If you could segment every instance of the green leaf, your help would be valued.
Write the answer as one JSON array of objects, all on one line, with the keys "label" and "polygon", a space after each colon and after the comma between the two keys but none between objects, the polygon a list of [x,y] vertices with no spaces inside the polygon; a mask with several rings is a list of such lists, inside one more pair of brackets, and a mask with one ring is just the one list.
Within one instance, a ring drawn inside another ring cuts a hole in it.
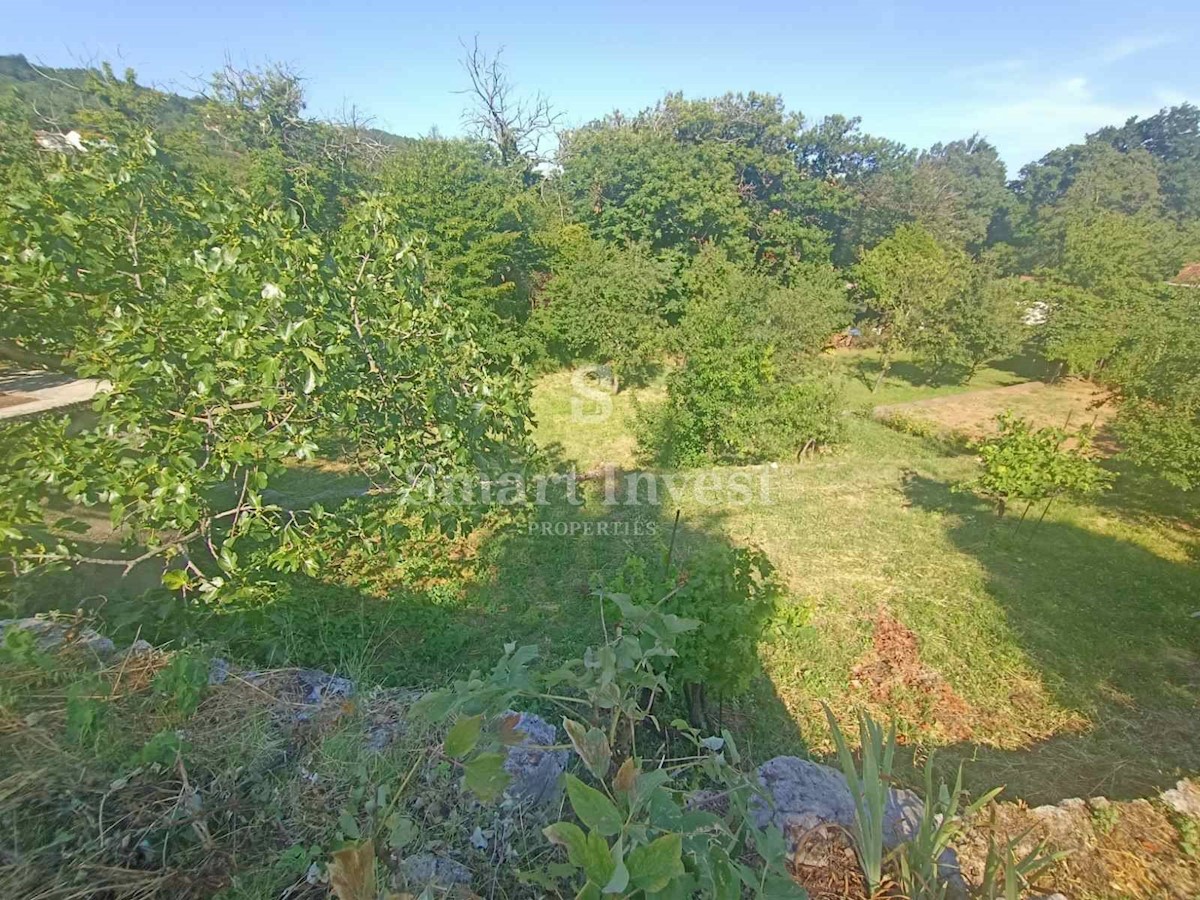
[{"label": "green leaf", "polygon": [[582,862],[582,866],[590,881],[600,885],[607,885],[613,876],[615,869],[615,865],[609,847],[603,837],[594,832],[590,832],[587,836]]},{"label": "green leaf", "polygon": [[586,834],[574,823],[559,821],[543,829],[543,833],[552,844],[566,847],[569,862],[584,871],[591,882],[598,884],[607,884],[611,877],[614,865],[611,853],[606,843],[600,835],[593,833]]},{"label": "green leaf", "polygon": [[498,798],[511,778],[503,768],[505,757],[499,753],[482,753],[464,766],[465,785],[480,799],[486,802]]},{"label": "green leaf", "polygon": [[338,827],[344,837],[350,840],[358,840],[360,837],[360,830],[356,820],[348,811],[343,811],[338,818]]},{"label": "green leaf", "polygon": [[773,874],[765,877],[760,897],[764,900],[807,900],[809,895],[804,888],[787,876]]},{"label": "green leaf", "polygon": [[459,719],[449,731],[444,743],[444,753],[453,758],[461,758],[474,749],[480,737],[482,726],[482,714]]},{"label": "green leaf", "polygon": [[583,867],[586,848],[586,837],[583,831],[575,823],[560,821],[552,824],[543,829],[543,834],[553,845],[566,847],[569,861],[575,865]]},{"label": "green leaf", "polygon": [[563,725],[574,748],[588,769],[597,779],[605,780],[611,763],[611,750],[607,738],[601,729],[594,727],[586,731],[581,723],[564,717]]},{"label": "green leaf", "polygon": [[179,590],[185,587],[189,584],[189,578],[186,570],[182,569],[171,569],[164,571],[162,577],[162,584],[169,590]]},{"label": "green leaf", "polygon": [[636,886],[646,891],[658,891],[664,889],[670,881],[684,873],[682,858],[682,836],[676,832],[658,838],[648,844],[636,848],[629,854],[628,863],[630,877]]},{"label": "green leaf", "polygon": [[611,836],[620,832],[623,820],[616,806],[601,792],[585,784],[576,777],[570,774],[566,775],[566,788],[574,812],[588,828],[604,836]]},{"label": "green leaf", "polygon": [[389,847],[394,850],[399,850],[409,845],[418,835],[419,831],[414,820],[407,816],[399,815],[393,815],[389,820]]},{"label": "green leaf", "polygon": [[610,894],[618,894],[624,892],[629,883],[630,875],[624,859],[623,840],[619,837],[611,850],[611,859],[614,866],[612,874],[603,889],[603,893]]}]

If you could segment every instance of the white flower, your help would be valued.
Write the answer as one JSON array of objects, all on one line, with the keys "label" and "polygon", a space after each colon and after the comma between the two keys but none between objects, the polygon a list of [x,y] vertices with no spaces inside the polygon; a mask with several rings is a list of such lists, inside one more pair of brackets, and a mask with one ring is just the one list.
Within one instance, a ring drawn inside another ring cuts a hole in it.
[{"label": "white flower", "polygon": [[261,293],[262,300],[277,300],[283,298],[284,293],[279,286],[270,282],[264,284]]}]

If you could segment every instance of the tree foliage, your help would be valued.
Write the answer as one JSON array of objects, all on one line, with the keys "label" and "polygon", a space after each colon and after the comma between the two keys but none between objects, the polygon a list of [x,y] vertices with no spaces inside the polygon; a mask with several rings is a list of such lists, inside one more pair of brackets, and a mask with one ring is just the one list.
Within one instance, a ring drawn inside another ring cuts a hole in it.
[{"label": "tree foliage", "polygon": [[611,363],[619,379],[637,382],[656,366],[668,342],[668,333],[676,304],[674,297],[674,267],[670,261],[655,257],[644,244],[625,245],[602,242],[579,232],[577,228],[562,242],[552,274],[539,293],[535,322],[552,353],[568,360],[582,359]]},{"label": "tree foliage", "polygon": [[984,472],[965,487],[997,502],[997,515],[1003,516],[1013,502],[1025,502],[1027,507],[1045,500],[1048,504],[1063,494],[1084,496],[1105,490],[1111,482],[1113,475],[1098,466],[1091,455],[1091,437],[1088,428],[1070,434],[1063,428],[1034,428],[1029,421],[1007,412],[998,417],[999,434],[983,442],[978,451]]},{"label": "tree foliage", "polygon": [[311,458],[324,443],[341,447],[357,467],[381,485],[401,484],[415,464],[441,471],[478,470],[522,452],[528,411],[520,377],[486,357],[468,317],[425,288],[421,247],[406,239],[383,200],[362,195],[329,233],[307,230],[296,207],[261,207],[246,193],[215,188],[174,169],[149,135],[87,144],[84,152],[43,156],[29,177],[9,186],[0,238],[0,280],[5,286],[4,339],[21,346],[62,355],[73,370],[112,385],[97,398],[95,418],[80,428],[62,417],[6,428],[0,434],[7,446],[4,482],[32,528],[5,529],[3,554],[17,569],[78,555],[27,513],[46,498],[105,510],[131,543],[186,560],[190,583],[211,588],[238,567],[240,547],[274,542],[268,563],[277,568],[316,571],[317,559],[292,555],[291,533],[319,525],[320,509],[301,519],[268,502],[265,491],[290,461]]}]

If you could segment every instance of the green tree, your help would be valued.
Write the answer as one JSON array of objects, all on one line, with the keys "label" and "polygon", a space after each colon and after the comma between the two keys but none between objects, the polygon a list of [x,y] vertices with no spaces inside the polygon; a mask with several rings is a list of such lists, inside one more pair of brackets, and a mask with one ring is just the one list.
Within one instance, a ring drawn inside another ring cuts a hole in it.
[{"label": "green tree", "polygon": [[254,558],[275,569],[316,572],[321,558],[300,539],[322,524],[322,509],[286,512],[268,501],[266,491],[290,461],[309,459],[323,447],[334,447],[385,491],[406,483],[417,466],[441,474],[489,471],[523,452],[529,411],[520,373],[502,370],[480,347],[467,316],[424,288],[421,249],[404,237],[385,201],[359,196],[329,235],[307,230],[293,205],[262,207],[243,192],[219,189],[177,171],[147,134],[119,143],[93,143],[83,152],[41,155],[31,176],[9,183],[0,220],[0,276],[3,337],[16,346],[59,354],[73,370],[112,384],[96,401],[94,417],[73,424],[64,416],[3,428],[0,482],[10,521],[0,533],[0,555],[13,572],[81,556],[51,525],[59,517],[46,502],[102,508],[140,556],[179,557],[186,569],[171,583],[213,591]]},{"label": "green tree", "polygon": [[1023,318],[1029,307],[1027,293],[1016,278],[996,278],[983,266],[973,266],[966,289],[952,296],[941,315],[927,322],[923,327],[914,346],[919,355],[937,377],[948,369],[961,371],[966,382],[971,379],[979,366],[989,361],[1012,355],[1020,349],[1026,335]]},{"label": "green tree", "polygon": [[[803,290],[792,294],[768,277],[743,269],[714,248],[706,248],[685,272],[682,280],[687,299],[679,326],[678,345],[685,361],[667,377],[667,399],[642,417],[640,440],[643,450],[666,466],[694,466],[713,462],[746,461],[794,456],[806,449],[835,442],[840,435],[837,396],[828,379],[800,364],[807,341],[810,355],[819,347],[806,316],[789,306],[804,299]],[[770,327],[773,309],[779,328]]]},{"label": "green tree", "polygon": [[554,353],[567,360],[589,359],[612,364],[619,379],[636,382],[648,374],[666,347],[666,332],[671,322],[674,267],[670,262],[658,259],[642,244],[623,246],[606,243],[579,233],[562,248],[552,274],[539,293],[535,324]]},{"label": "green tree", "polygon": [[881,366],[872,390],[878,389],[889,369],[897,351],[907,349],[928,354],[941,352],[935,348],[953,339],[949,309],[969,289],[971,278],[970,260],[963,251],[941,245],[926,229],[916,225],[904,225],[865,254],[854,270],[857,289],[864,300],[869,315],[881,333]]},{"label": "green tree", "polygon": [[427,285],[467,312],[484,340],[499,353],[528,355],[536,352],[522,326],[528,318],[534,273],[544,264],[535,236],[538,225],[537,202],[524,184],[524,165],[505,165],[484,143],[424,138],[394,148],[378,166],[379,188],[403,232],[423,240],[431,257]]},{"label": "green tree", "polygon": [[1132,323],[1105,376],[1119,391],[1122,403],[1116,426],[1128,457],[1163,475],[1171,483],[1186,491],[1200,485],[1200,336],[1195,325],[1200,319],[1200,300],[1195,289],[1160,287],[1147,303],[1146,313]]},{"label": "green tree", "polygon": [[825,182],[807,177],[797,167],[796,135],[803,119],[786,111],[780,98],[770,94],[729,94],[713,99],[688,100],[676,93],[630,119],[618,114],[569,133],[563,142],[561,184],[578,217],[606,240],[646,242],[656,250],[671,249],[692,257],[708,244],[715,244],[740,263],[756,262],[766,271],[786,279],[794,267],[828,259],[831,246],[829,229],[841,201],[838,191]]}]

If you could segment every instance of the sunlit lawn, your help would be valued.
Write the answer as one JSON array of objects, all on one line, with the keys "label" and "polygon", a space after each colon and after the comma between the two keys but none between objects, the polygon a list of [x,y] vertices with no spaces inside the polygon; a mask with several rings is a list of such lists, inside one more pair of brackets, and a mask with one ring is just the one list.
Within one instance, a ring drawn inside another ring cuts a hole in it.
[{"label": "sunlit lawn", "polygon": [[[752,758],[828,749],[820,702],[846,721],[862,705],[884,718],[895,716],[906,748],[941,747],[944,765],[968,759],[967,779],[974,788],[1006,783],[1011,794],[1035,802],[1088,794],[1141,795],[1200,769],[1200,597],[1196,504],[1146,479],[1123,476],[1117,493],[1093,504],[1057,503],[1039,523],[1039,509],[1018,525],[1019,513],[998,522],[990,507],[953,487],[972,476],[976,461],[939,443],[891,430],[854,410],[847,413],[847,441],[836,451],[791,463],[688,473],[654,505],[605,505],[600,484],[590,483],[582,507],[558,502],[482,529],[447,555],[435,534],[398,567],[354,551],[323,575],[322,584],[296,584],[294,607],[276,600],[272,621],[291,658],[321,666],[339,648],[360,646],[347,664],[396,683],[435,682],[492,664],[505,642],[537,643],[548,658],[573,656],[601,635],[591,584],[616,572],[628,554],[661,554],[676,510],[681,512],[676,558],[705,542],[756,544],[765,550],[788,586],[787,609],[764,635],[759,649],[764,673],[749,696],[726,700],[720,712]],[[634,408],[662,389],[627,390],[613,397],[609,418],[573,417],[570,373],[543,377],[534,395],[538,440],[584,472],[606,462],[635,465]],[[628,522],[627,532],[546,534],[540,525]],[[736,472],[753,487],[749,504],[724,500],[720,488]],[[886,400],[916,399],[939,392],[906,382],[884,386]],[[999,368],[981,371],[978,384],[995,386],[1014,376]],[[695,490],[697,477],[707,478],[707,492]]]},{"label": "sunlit lawn", "polygon": [[[1138,793],[1200,767],[1200,620],[1191,615],[1200,605],[1199,535],[1182,521],[1177,497],[1170,516],[1147,515],[1141,480],[1097,505],[1056,504],[1039,524],[1036,510],[1019,528],[1016,516],[997,522],[990,508],[952,487],[973,475],[975,460],[852,415],[847,444],[836,452],[767,470],[771,497],[745,505],[700,504],[690,489],[656,513],[661,524],[681,508],[684,542],[715,539],[761,545],[776,565],[811,627],[774,629],[764,637],[761,652],[765,675],[753,697],[728,705],[726,712],[757,757],[796,750],[800,740],[825,748],[819,702],[829,702],[842,717],[860,703],[882,715],[897,714],[905,741],[950,747],[946,760],[976,757],[971,783],[1007,783],[1013,793],[1034,799],[1092,793]],[[540,611],[528,621],[528,635],[587,635],[589,574],[616,566],[627,552],[646,552],[654,541],[515,534],[507,537],[487,589],[494,603],[513,612],[536,603]],[[617,398],[609,428],[549,425],[546,414],[569,403],[570,377],[559,374],[539,385],[540,435],[552,435],[589,461],[628,458],[630,398]],[[890,670],[896,683],[880,685],[873,636],[880,620],[898,622],[917,637],[913,671]],[[650,510],[605,509],[597,498],[584,511],[545,510],[543,517],[615,518],[654,515]],[[879,393],[893,402],[951,389],[888,383]],[[1022,380],[1003,369],[982,370],[971,388]],[[1185,520],[1195,508],[1183,502]]]}]

